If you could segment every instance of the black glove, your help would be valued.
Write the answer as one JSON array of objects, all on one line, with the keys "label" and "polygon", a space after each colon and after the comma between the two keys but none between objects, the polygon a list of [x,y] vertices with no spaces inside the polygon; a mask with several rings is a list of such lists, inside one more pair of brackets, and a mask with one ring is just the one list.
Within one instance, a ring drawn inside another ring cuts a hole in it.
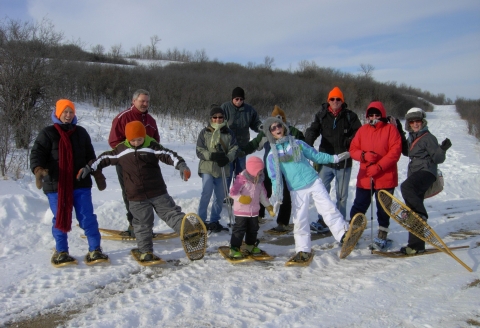
[{"label": "black glove", "polygon": [[81,179],[85,179],[92,171],[91,167],[88,165],[84,166],[86,167],[80,169],[78,172],[76,177],[79,182]]},{"label": "black glove", "polygon": [[229,159],[228,158],[224,152],[214,152],[212,153],[211,154],[211,160],[217,163],[220,167],[224,167],[225,166],[229,163]]},{"label": "black glove", "polygon": [[440,146],[441,149],[445,151],[447,151],[452,145],[451,141],[447,138],[442,142],[442,144]]},{"label": "black glove", "polygon": [[237,159],[238,158],[242,158],[246,156],[246,154],[243,150],[239,149],[238,150],[236,154]]}]

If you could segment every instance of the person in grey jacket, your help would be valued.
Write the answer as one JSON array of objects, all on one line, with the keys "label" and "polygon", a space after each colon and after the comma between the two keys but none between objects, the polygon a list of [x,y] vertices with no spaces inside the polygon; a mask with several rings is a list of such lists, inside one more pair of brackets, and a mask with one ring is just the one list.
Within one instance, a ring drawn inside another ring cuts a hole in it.
[{"label": "person in grey jacket", "polygon": [[[235,159],[238,148],[236,139],[234,134],[226,125],[224,118],[224,111],[219,106],[213,106],[210,112],[208,125],[200,132],[197,140],[196,151],[197,156],[200,160],[198,170],[199,175],[202,179],[202,189],[198,211],[199,217],[205,222],[207,218],[207,210],[212,194],[214,194],[210,220],[207,225],[207,229],[213,232],[218,232],[229,229],[223,227],[219,222],[222,209],[222,203],[225,196],[221,170],[228,164]],[[225,172],[226,177],[230,176],[230,170],[226,169]]]},{"label": "person in grey jacket", "polygon": [[[225,120],[229,128],[233,131],[240,149],[244,148],[250,140],[250,129],[258,133],[260,130],[261,122],[255,109],[250,105],[244,102],[245,98],[245,93],[243,89],[239,87],[235,87],[232,92],[232,100],[224,103],[221,106],[225,114]],[[227,184],[230,189],[232,179],[246,169],[246,159],[245,155],[239,152],[236,159],[230,163],[230,175],[227,180]]]},{"label": "person in grey jacket", "polygon": [[[426,114],[421,108],[411,108],[406,115],[405,129],[409,132],[408,143],[408,155],[410,159],[408,167],[407,179],[401,184],[401,192],[407,206],[419,215],[426,221],[428,218],[428,214],[424,204],[424,197],[425,193],[436,180],[437,176],[437,165],[444,162],[446,157],[446,152],[452,145],[451,141],[447,138],[439,145],[436,137],[430,133],[427,125]],[[425,242],[410,232],[407,247],[402,247],[401,251],[408,255],[412,255],[424,252],[425,248]]]}]

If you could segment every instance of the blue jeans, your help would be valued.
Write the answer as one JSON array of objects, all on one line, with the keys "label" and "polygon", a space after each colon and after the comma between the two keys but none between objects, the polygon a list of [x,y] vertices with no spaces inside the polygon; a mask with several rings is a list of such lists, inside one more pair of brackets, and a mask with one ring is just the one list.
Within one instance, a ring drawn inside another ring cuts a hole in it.
[{"label": "blue jeans", "polygon": [[[330,194],[332,180],[335,178],[336,192],[336,206],[339,211],[342,215],[346,221],[346,208],[348,195],[348,191],[349,183],[351,175],[351,167],[339,169],[332,168],[325,165],[322,165],[319,172],[319,176],[323,183],[328,193]],[[318,215],[319,219],[322,219],[321,215]]]},{"label": "blue jeans", "polygon": [[[78,189],[74,189],[73,194],[73,206],[75,210],[76,217],[79,223],[79,226],[83,229],[89,245],[89,251],[93,251],[99,248],[101,239],[100,233],[98,229],[98,224],[97,217],[94,213],[92,201],[91,188],[80,188]],[[68,252],[68,238],[67,234],[55,228],[58,199],[58,193],[47,193],[46,195],[49,201],[50,208],[54,216],[52,220],[52,233],[56,243],[56,250],[59,252]]]},{"label": "blue jeans", "polygon": [[230,164],[230,175],[227,179],[227,185],[230,190],[232,179],[246,169],[246,156],[244,157],[237,158],[232,162]]},{"label": "blue jeans", "polygon": [[211,214],[210,219],[210,223],[218,222],[221,217],[220,217],[223,205],[223,200],[225,197],[224,188],[222,178],[223,177],[215,178],[212,175],[203,173],[201,174],[202,180],[202,189],[198,211],[198,214],[204,223],[207,218],[207,209],[213,192],[213,198]]}]

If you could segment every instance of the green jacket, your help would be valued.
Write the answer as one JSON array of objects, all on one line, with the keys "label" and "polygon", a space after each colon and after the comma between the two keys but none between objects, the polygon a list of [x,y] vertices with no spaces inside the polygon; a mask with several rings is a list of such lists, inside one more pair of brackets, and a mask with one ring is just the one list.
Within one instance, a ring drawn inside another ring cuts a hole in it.
[{"label": "green jacket", "polygon": [[[210,125],[201,130],[198,137],[196,147],[196,152],[197,156],[200,160],[198,170],[199,176],[203,173],[212,175],[213,177],[217,178],[222,176],[221,169],[216,162],[210,160],[212,152],[220,151],[211,145],[211,141],[214,130]],[[236,158],[238,147],[235,136],[231,129],[230,129],[225,126],[220,131],[220,144],[223,152],[224,151],[231,162]],[[229,166],[225,166],[225,171],[226,177],[230,177],[230,171]]]}]

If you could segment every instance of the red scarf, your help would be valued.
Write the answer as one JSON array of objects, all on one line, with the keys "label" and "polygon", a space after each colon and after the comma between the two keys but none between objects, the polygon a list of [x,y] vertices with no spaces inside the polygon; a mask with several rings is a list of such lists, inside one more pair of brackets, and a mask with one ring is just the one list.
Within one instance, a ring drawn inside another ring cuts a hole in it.
[{"label": "red scarf", "polygon": [[60,134],[59,149],[59,165],[58,188],[58,199],[56,219],[55,228],[56,228],[65,233],[71,231],[73,203],[73,180],[74,174],[73,151],[70,137],[76,129],[76,125],[70,131],[64,131],[59,124],[54,124],[54,126]]},{"label": "red scarf", "polygon": [[336,112],[332,110],[330,106],[329,105],[328,110],[334,117],[337,117],[340,113],[342,109],[341,107],[337,112],[336,110]]}]

